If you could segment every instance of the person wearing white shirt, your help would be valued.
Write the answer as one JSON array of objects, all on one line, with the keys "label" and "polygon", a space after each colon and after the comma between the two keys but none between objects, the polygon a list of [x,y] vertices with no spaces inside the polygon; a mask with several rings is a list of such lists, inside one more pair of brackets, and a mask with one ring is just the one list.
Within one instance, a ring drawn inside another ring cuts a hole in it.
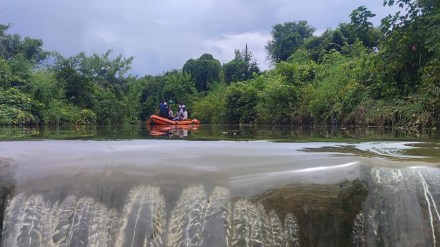
[{"label": "person wearing white shirt", "polygon": [[188,112],[187,112],[185,107],[184,106],[183,111],[181,114],[181,120],[187,120],[188,118]]},{"label": "person wearing white shirt", "polygon": [[180,121],[187,120],[188,118],[188,112],[186,111],[186,107],[184,106],[177,112],[176,117],[172,120],[175,121]]}]

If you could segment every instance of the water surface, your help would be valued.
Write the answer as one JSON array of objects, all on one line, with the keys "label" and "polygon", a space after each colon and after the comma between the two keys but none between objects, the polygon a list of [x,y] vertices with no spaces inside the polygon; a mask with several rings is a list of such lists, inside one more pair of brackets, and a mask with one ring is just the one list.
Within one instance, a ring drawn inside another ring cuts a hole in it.
[{"label": "water surface", "polygon": [[373,140],[422,140],[427,141],[440,139],[440,131],[433,129],[375,128],[356,127],[348,128],[333,126],[259,126],[237,125],[202,125],[180,126],[147,126],[143,124],[140,125],[111,125],[105,126],[85,125],[18,127],[0,127],[0,140],[30,140],[53,139],[109,140],[134,139],[176,139],[199,140],[264,140],[298,142],[334,141],[347,142]]}]

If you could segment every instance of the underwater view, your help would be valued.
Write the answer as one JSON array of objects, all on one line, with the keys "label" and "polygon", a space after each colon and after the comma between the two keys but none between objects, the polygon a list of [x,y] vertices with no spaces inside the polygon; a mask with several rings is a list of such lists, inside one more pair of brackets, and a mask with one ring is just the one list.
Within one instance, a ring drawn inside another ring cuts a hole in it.
[{"label": "underwater view", "polygon": [[[58,136],[50,132],[53,138],[23,135],[27,130],[9,130],[7,140],[0,142],[1,225],[1,246],[437,246],[440,236],[440,187],[438,183],[440,176],[440,143],[430,134],[425,141],[414,141],[410,135],[392,138],[391,134],[382,133],[384,141],[379,139],[380,134],[367,135],[363,130],[356,134],[367,139],[346,138],[346,142],[340,141],[342,134],[351,135],[349,130],[338,130],[325,139],[324,130],[312,130],[308,132],[275,129],[265,137],[248,135],[249,140],[233,139],[252,131],[235,127],[221,128],[203,127],[187,130],[186,136],[175,136],[170,134],[182,130],[167,130],[167,135],[157,135],[156,129],[144,129],[138,126],[131,139],[129,133],[120,130],[111,138],[93,135],[81,139],[77,132],[65,130]],[[294,133],[280,141],[280,133]],[[23,133],[14,139],[11,133]],[[319,137],[320,141],[303,141]],[[143,139],[139,133],[149,137]],[[260,133],[268,130],[256,130]]]}]

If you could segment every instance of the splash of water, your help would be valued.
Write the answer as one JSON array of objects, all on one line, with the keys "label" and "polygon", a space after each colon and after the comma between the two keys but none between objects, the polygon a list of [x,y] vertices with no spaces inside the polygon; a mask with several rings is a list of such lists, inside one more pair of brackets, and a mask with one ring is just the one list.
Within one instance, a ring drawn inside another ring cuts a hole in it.
[{"label": "splash of water", "polygon": [[369,195],[364,207],[363,212],[359,213],[355,220],[353,230],[353,246],[437,246],[437,237],[440,233],[440,216],[437,205],[439,198],[439,194],[434,195],[430,188],[429,184],[437,186],[439,173],[438,169],[432,168],[373,168],[371,172],[371,179],[369,183]]},{"label": "splash of water", "polygon": [[[300,246],[300,232],[306,233],[307,221],[300,225],[294,213],[304,222],[305,217],[294,210],[280,211],[275,207],[265,207],[259,199],[232,198],[228,189],[220,186],[215,187],[211,193],[202,184],[184,188],[176,201],[166,201],[159,187],[147,185],[140,185],[132,188],[120,210],[104,204],[91,197],[68,196],[61,201],[51,201],[38,194],[27,195],[23,193],[14,196],[9,202],[5,212],[2,233],[2,246],[46,246],[53,247],[76,246],[225,246]],[[440,215],[438,204],[440,193],[437,188],[440,171],[435,168],[372,168],[366,181],[369,192],[359,213],[354,212],[351,245],[356,246],[437,246],[440,232]],[[269,198],[273,195],[269,192],[263,198]]]},{"label": "splash of water", "polygon": [[53,247],[80,246],[215,246],[299,246],[298,227],[295,217],[291,213],[287,216],[283,225],[275,211],[266,212],[262,204],[252,203],[246,199],[239,199],[234,202],[231,198],[229,190],[223,187],[216,187],[209,196],[204,186],[200,185],[192,186],[184,189],[174,207],[167,218],[164,198],[158,187],[146,185],[141,185],[133,188],[128,195],[123,209],[119,212],[114,208],[106,206],[90,197],[78,197],[74,195],[69,196],[60,203],[47,201],[42,195],[33,195],[27,196],[23,193],[16,195],[9,203],[5,213],[2,246],[49,246]]}]

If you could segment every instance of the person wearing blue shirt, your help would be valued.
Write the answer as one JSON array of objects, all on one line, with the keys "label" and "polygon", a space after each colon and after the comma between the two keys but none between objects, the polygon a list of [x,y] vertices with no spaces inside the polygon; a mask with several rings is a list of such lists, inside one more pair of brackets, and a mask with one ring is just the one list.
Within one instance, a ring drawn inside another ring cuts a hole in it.
[{"label": "person wearing blue shirt", "polygon": [[167,118],[168,118],[169,108],[169,107],[165,99],[163,98],[162,97],[161,102],[159,106],[159,108],[160,114],[159,112],[160,117]]}]

